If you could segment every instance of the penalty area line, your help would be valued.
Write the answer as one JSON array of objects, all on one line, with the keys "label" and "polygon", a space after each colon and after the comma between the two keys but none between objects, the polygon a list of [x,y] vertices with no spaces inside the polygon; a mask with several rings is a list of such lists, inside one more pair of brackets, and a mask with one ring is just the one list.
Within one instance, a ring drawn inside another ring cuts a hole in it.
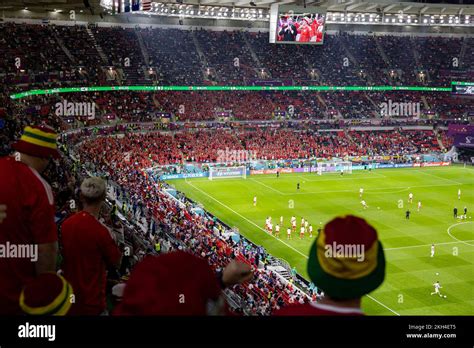
[{"label": "penalty area line", "polygon": [[275,192],[281,195],[285,195],[286,194],[274,188],[259,181],[251,178],[248,179],[259,184],[274,191]]},{"label": "penalty area line", "polygon": [[[309,257],[296,249],[282,240],[274,236],[269,234],[262,228],[253,222],[225,204],[221,202],[207,193],[186,180],[186,183],[194,188],[206,196],[210,198],[216,202],[230,211],[237,215],[264,232],[278,241],[282,243],[294,251],[302,256],[306,259],[310,258]],[[365,295],[369,298],[380,305],[400,317],[400,314],[390,308],[370,295]]]}]

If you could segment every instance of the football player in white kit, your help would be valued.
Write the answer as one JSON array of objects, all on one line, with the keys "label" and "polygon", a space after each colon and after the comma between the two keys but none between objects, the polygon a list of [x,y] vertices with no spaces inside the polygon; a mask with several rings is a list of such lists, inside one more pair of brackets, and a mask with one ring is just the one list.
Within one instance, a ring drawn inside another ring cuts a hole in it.
[{"label": "football player in white kit", "polygon": [[309,226],[309,231],[310,237],[313,237],[313,228],[312,224],[310,225]]},{"label": "football player in white kit", "polygon": [[439,289],[441,289],[442,288],[439,282],[440,281],[438,281],[433,284],[434,288],[434,292],[431,293],[431,295],[437,294],[438,295],[441,297],[446,297],[444,294],[444,296],[441,294]]},{"label": "football player in white kit", "polygon": [[256,206],[257,204],[257,196],[254,196],[253,201],[253,206]]},{"label": "football player in white kit", "polygon": [[359,197],[362,198],[363,193],[364,189],[362,188],[360,188],[359,191]]},{"label": "football player in white kit", "polygon": [[409,203],[413,203],[413,193],[410,192],[408,196],[408,201]]},{"label": "football player in white kit", "polygon": [[365,201],[366,200],[363,200],[359,203],[361,203],[364,209],[367,209],[368,207]]},{"label": "football player in white kit", "polygon": [[280,231],[280,225],[278,224],[276,224],[275,229],[275,236],[278,237],[279,237]]},{"label": "football player in white kit", "polygon": [[430,257],[434,257],[435,253],[435,244],[432,244],[431,247],[431,253]]},{"label": "football player in white kit", "polygon": [[305,232],[304,226],[301,226],[300,231],[300,238],[301,240],[304,236],[304,232]]},{"label": "football player in white kit", "polygon": [[291,238],[291,229],[289,226],[287,229],[287,239],[290,240]]},{"label": "football player in white kit", "polygon": [[461,189],[458,189],[458,200],[460,200],[461,196]]},{"label": "football player in white kit", "polygon": [[418,201],[417,206],[417,211],[421,211],[420,210],[422,206],[422,205],[421,201]]}]

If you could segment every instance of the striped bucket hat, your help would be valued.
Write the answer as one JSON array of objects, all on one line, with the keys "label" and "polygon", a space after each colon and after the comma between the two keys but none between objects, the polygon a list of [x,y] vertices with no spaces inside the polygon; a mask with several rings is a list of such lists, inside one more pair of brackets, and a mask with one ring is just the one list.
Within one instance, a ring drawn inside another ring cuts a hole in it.
[{"label": "striped bucket hat", "polygon": [[73,291],[71,284],[67,282],[65,278],[53,272],[49,273],[44,273],[40,275],[27,284],[22,291],[19,299],[21,308],[26,314],[33,315],[47,315],[62,316],[66,315],[71,307]]},{"label": "striped bucket hat", "polygon": [[56,144],[57,135],[51,127],[45,125],[33,126],[34,125],[25,127],[24,132],[21,137],[20,140],[13,144],[12,146],[16,151],[33,156],[43,158],[47,158],[51,156],[57,158],[59,157],[59,153],[57,149],[57,142]]},{"label": "striped bucket hat", "polygon": [[382,245],[378,238],[376,230],[363,219],[355,216],[350,215],[343,217],[338,217],[329,222],[320,233],[311,248],[308,263],[308,273],[311,280],[329,296],[336,299],[355,299],[371,292],[381,285],[385,276],[385,259]]}]

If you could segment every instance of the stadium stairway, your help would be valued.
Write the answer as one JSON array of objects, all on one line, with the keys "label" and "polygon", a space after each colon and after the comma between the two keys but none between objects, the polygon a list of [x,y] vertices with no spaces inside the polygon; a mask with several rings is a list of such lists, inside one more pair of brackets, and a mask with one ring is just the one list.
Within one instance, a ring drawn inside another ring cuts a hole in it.
[{"label": "stadium stairway", "polygon": [[379,39],[374,33],[373,37],[376,45],[377,50],[386,64],[386,65],[390,67],[391,65],[390,59],[388,57],[383,49],[383,48],[379,41]]},{"label": "stadium stairway", "polygon": [[209,67],[209,64],[205,55],[200,45],[198,40],[195,35],[194,31],[191,31],[191,33],[194,45],[195,45],[196,50],[198,53],[201,63],[201,65],[205,67]]},{"label": "stadium stairway", "polygon": [[344,131],[344,133],[347,139],[349,140],[351,144],[356,145],[358,144],[354,141],[354,138],[352,138],[351,133],[350,133],[348,128],[345,128]]},{"label": "stadium stairway", "polygon": [[242,33],[243,38],[246,45],[250,53],[252,58],[255,63],[256,67],[262,67],[262,65],[258,57],[248,39],[246,33]]},{"label": "stadium stairway", "polygon": [[86,32],[87,32],[91,40],[99,55],[103,61],[105,63],[108,65],[110,64],[107,57],[104,52],[103,50],[97,42],[93,33],[91,29],[90,28],[86,28]]},{"label": "stadium stairway", "polygon": [[445,151],[446,149],[442,141],[441,136],[438,131],[437,128],[433,128],[433,132],[435,136],[440,148],[441,148],[441,150]]},{"label": "stadium stairway", "polygon": [[269,263],[267,266],[269,269],[277,273],[285,279],[285,280],[290,281],[292,278],[290,271],[290,266],[285,267],[282,265],[287,263],[286,262],[274,257],[270,255],[269,258]]},{"label": "stadium stairway", "polygon": [[65,45],[63,41],[54,28],[53,31],[53,35],[55,39],[59,46],[68,58],[73,64],[75,64],[77,63],[74,57],[69,50]]},{"label": "stadium stairway", "polygon": [[416,50],[415,45],[416,47],[414,40],[416,40],[412,37],[410,37],[410,42],[409,40],[410,46],[410,47],[412,51],[415,61],[417,67],[420,67],[420,57],[419,52]]},{"label": "stadium stairway", "polygon": [[369,102],[374,106],[374,108],[373,112],[375,117],[381,117],[379,110],[380,110],[380,106],[375,103],[374,101],[368,94],[364,93],[364,95]]},{"label": "stadium stairway", "polygon": [[467,41],[469,41],[465,38],[463,38],[463,42],[461,48],[459,58],[459,66],[462,68],[468,68],[469,66],[469,59],[465,63],[464,59],[465,53],[468,47]]},{"label": "stadium stairway", "polygon": [[424,106],[425,110],[429,110],[430,109],[430,105],[429,105],[427,100],[425,96],[421,96],[421,99],[423,103],[423,108]]},{"label": "stadium stairway", "polygon": [[349,46],[345,39],[342,36],[338,39],[342,41],[341,43],[344,51],[352,64],[357,67],[359,67],[358,61],[356,59],[353,54],[349,51],[348,46]]},{"label": "stadium stairway", "polygon": [[325,110],[329,109],[328,108],[327,104],[323,97],[321,96],[319,92],[315,94],[317,95],[316,96],[321,105],[323,105]]},{"label": "stadium stairway", "polygon": [[142,55],[145,63],[148,67],[149,65],[149,54],[145,46],[140,30],[135,30],[135,33],[137,37]]}]

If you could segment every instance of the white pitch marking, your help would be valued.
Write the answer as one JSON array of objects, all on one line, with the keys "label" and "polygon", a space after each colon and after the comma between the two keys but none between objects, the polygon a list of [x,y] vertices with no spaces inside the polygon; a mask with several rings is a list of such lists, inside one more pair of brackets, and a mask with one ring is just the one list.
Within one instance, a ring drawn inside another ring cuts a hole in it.
[{"label": "white pitch marking", "polygon": [[259,180],[256,180],[251,178],[248,180],[250,180],[259,184],[274,191],[275,192],[276,192],[281,195],[285,195],[286,194],[270,186],[258,181]]},{"label": "white pitch marking", "polygon": [[[289,193],[285,193],[285,195],[312,194],[331,193],[352,192],[356,192],[356,190],[339,190],[335,191],[318,191]],[[457,184],[439,184],[435,185],[425,185],[411,186],[410,188],[434,187],[450,186],[459,185]],[[376,193],[370,191],[381,191],[380,193],[384,193],[382,190],[387,190],[387,188],[381,188],[377,189],[367,189],[367,192],[363,192],[366,193]],[[401,187],[392,187],[389,189],[408,189],[406,188],[408,187],[405,186]]]},{"label": "white pitch marking", "polygon": [[425,172],[422,170],[415,170],[415,171],[426,175],[431,176],[435,178],[451,182],[455,183],[459,185],[461,185],[463,184],[459,182],[454,180],[444,178],[430,173]]},{"label": "white pitch marking", "polygon": [[[384,248],[384,251],[393,250],[405,249],[422,247],[431,246],[431,244],[424,244],[422,245],[417,245],[400,247],[390,248]],[[436,246],[441,245],[456,244],[466,242],[470,242],[474,241],[474,240],[463,241],[457,240],[459,241],[452,242],[434,243]]]},{"label": "white pitch marking", "polygon": [[454,224],[449,227],[448,227],[447,231],[450,237],[451,237],[456,240],[456,241],[470,246],[474,246],[473,244],[470,244],[466,242],[468,241],[463,241],[459,239],[452,235],[450,231],[453,227],[464,224],[472,223],[472,221],[468,221],[466,222],[462,222]]}]

